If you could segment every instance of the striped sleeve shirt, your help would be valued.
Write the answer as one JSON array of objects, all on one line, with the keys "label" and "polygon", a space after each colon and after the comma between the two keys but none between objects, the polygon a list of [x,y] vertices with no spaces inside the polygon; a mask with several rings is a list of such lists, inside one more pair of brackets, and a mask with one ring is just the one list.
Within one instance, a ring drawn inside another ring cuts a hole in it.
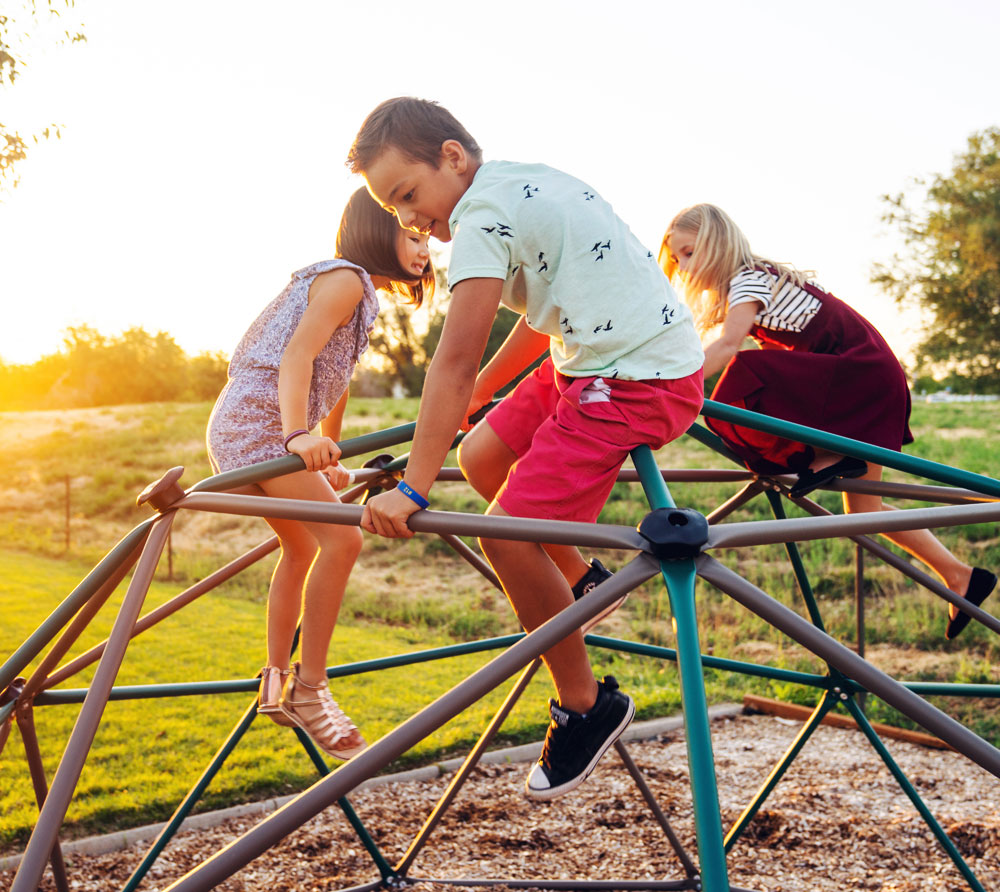
[{"label": "striped sleeve shirt", "polygon": [[772,292],[777,279],[765,270],[743,269],[730,281],[728,304],[730,308],[739,304],[758,301],[762,306],[755,319],[757,325],[772,330],[802,332],[820,309],[821,300],[791,282],[784,283],[776,296]]}]

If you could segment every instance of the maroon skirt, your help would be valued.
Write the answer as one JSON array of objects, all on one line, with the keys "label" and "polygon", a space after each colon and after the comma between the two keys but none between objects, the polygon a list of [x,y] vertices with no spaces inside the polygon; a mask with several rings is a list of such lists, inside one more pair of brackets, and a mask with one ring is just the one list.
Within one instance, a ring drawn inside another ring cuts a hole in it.
[{"label": "maroon skirt", "polygon": [[[821,301],[821,306],[803,332],[772,331],[755,325],[749,334],[765,349],[739,351],[724,370],[711,397],[716,401],[897,451],[914,440],[908,425],[911,405],[909,390],[902,367],[883,338],[866,319],[835,297],[807,283],[805,289]],[[816,457],[812,446],[714,419],[705,419],[708,425],[750,469],[763,474],[805,470]]]}]

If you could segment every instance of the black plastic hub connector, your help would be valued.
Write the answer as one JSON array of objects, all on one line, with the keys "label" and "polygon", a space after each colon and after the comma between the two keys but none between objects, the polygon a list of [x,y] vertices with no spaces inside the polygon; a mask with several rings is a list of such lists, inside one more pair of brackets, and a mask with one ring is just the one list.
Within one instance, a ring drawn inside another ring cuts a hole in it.
[{"label": "black plastic hub connector", "polygon": [[[403,474],[402,470],[395,474],[387,472],[368,481],[365,492],[359,504],[365,504],[369,498],[379,494],[385,490],[393,489]],[[391,453],[382,453],[365,462],[362,467],[381,470],[396,459]]]},{"label": "black plastic hub connector", "polygon": [[706,518],[696,510],[685,508],[658,508],[646,515],[637,527],[638,532],[650,543],[649,551],[660,560],[677,560],[696,557],[708,540],[709,528]]}]

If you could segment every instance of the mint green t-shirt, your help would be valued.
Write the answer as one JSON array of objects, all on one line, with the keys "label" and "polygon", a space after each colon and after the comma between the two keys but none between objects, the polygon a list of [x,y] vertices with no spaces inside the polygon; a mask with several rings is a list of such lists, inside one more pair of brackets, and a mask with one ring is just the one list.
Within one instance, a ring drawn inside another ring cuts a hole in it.
[{"label": "mint green t-shirt", "polygon": [[549,336],[552,359],[558,372],[574,377],[597,376],[630,380],[675,379],[687,376],[703,366],[704,357],[689,308],[680,302],[652,252],[642,245],[608,203],[583,182],[545,165],[494,161],[483,163],[449,220],[453,241],[449,270],[449,287],[471,277],[503,279],[502,303],[525,316],[529,327]]}]

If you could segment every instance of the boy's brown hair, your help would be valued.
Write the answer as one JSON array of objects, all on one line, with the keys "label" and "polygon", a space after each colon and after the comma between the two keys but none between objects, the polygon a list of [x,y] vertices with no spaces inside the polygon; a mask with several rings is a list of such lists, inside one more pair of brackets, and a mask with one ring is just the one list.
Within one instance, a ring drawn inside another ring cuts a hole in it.
[{"label": "boy's brown hair", "polygon": [[382,102],[371,112],[362,125],[349,152],[346,164],[353,173],[362,174],[389,148],[395,148],[411,161],[422,162],[438,167],[441,156],[441,145],[447,140],[457,140],[475,161],[482,161],[482,151],[474,139],[452,114],[435,102],[411,97],[398,97]]},{"label": "boy's brown hair", "polygon": [[424,298],[433,295],[435,279],[433,265],[428,262],[420,278],[415,280],[412,274],[403,268],[398,258],[397,243],[401,229],[395,216],[384,210],[371,196],[363,186],[353,194],[345,207],[336,237],[335,256],[358,265],[372,276],[384,276],[390,280],[389,290],[419,307]]}]

